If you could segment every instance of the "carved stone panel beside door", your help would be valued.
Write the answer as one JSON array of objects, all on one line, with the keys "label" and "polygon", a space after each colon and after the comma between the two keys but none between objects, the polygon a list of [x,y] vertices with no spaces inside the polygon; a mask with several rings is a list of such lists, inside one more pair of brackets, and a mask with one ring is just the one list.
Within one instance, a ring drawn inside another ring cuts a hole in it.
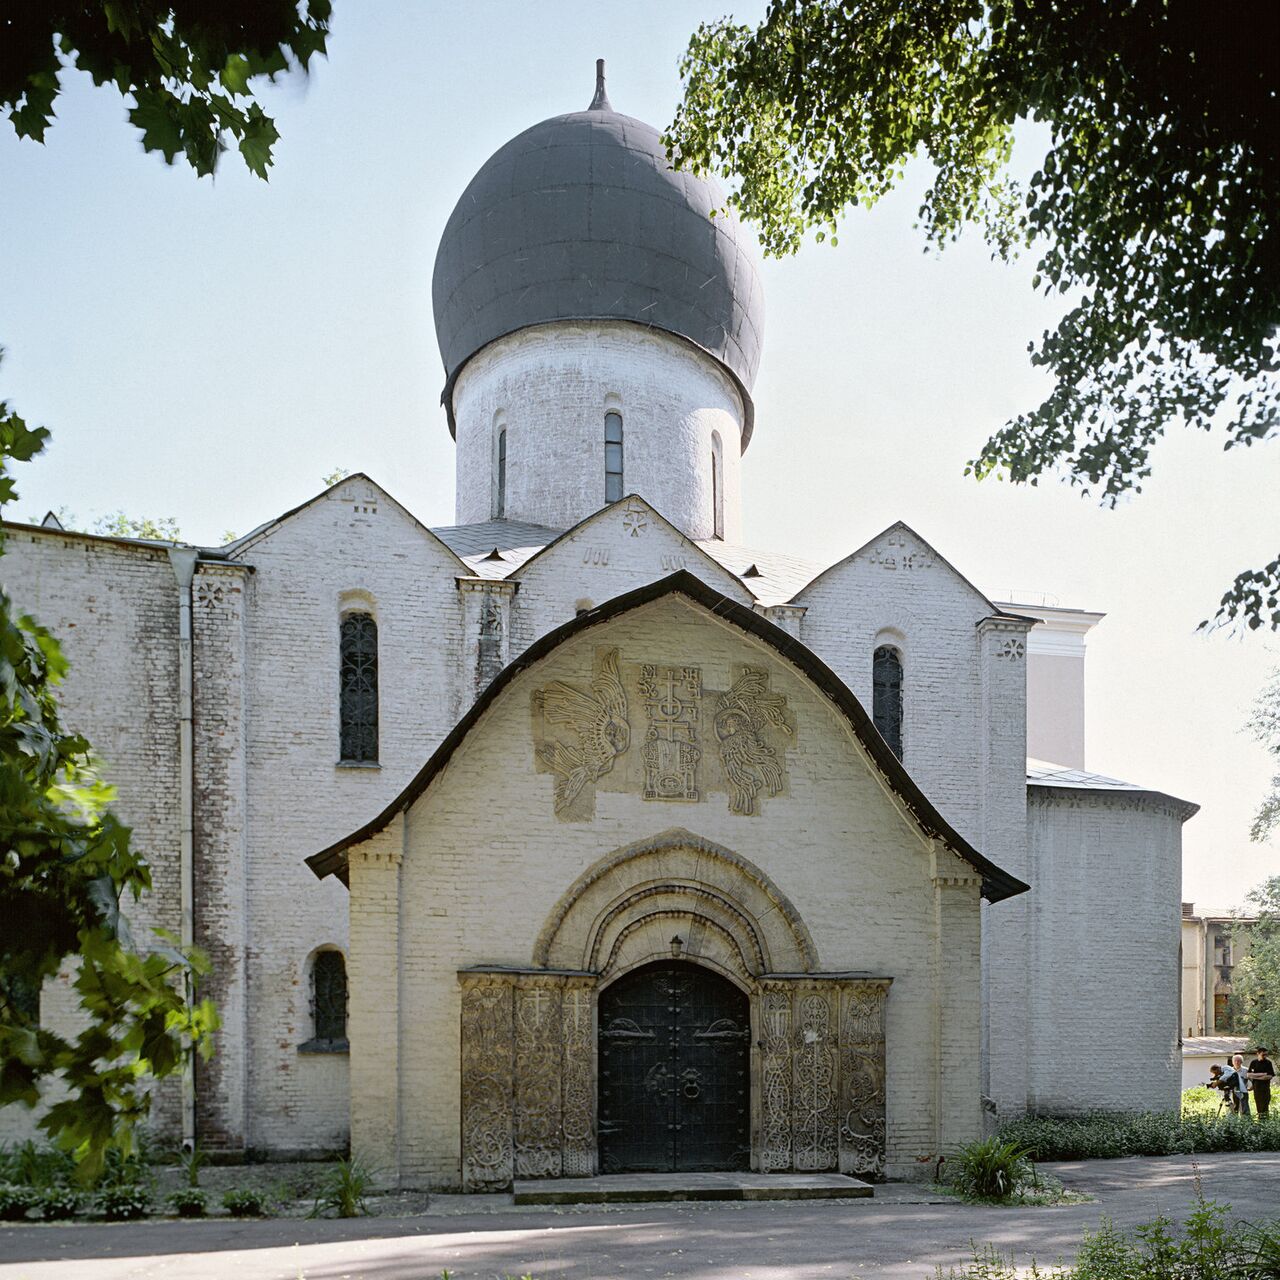
[{"label": "carved stone panel beside door", "polygon": [[866,1176],[881,1176],[885,1159],[885,1055],[883,1006],[890,980],[846,975],[767,975],[760,980],[760,1146],[757,1163],[761,1171],[835,1171]]},{"label": "carved stone panel beside door", "polygon": [[594,1019],[594,975],[550,971],[466,970],[458,974],[462,987],[461,1041],[462,1172],[467,1190],[499,1190],[510,1186],[513,1178],[585,1176],[594,1172],[595,1142]]}]

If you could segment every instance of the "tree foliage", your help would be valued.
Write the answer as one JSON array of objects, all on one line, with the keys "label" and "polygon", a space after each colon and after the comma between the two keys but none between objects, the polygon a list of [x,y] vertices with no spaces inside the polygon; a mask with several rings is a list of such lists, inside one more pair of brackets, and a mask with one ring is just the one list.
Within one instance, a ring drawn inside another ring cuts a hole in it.
[{"label": "tree foliage", "polygon": [[102,535],[174,542],[181,541],[181,532],[175,517],[130,517],[122,509],[108,515],[100,517],[95,521],[93,532]]},{"label": "tree foliage", "polygon": [[[945,245],[967,224],[978,224],[1001,257],[1032,245],[1038,254],[1035,286],[1070,297],[1065,317],[1032,348],[1032,362],[1049,370],[1054,383],[1044,402],[1004,424],[969,465],[978,478],[996,474],[1031,484],[1055,468],[1106,505],[1139,488],[1150,472],[1151,450],[1171,423],[1221,431],[1228,450],[1275,437],[1280,414],[1280,6],[1261,0],[1208,8],[1195,0],[774,0],[757,28],[725,20],[700,26],[683,60],[684,97],[667,139],[673,155],[697,171],[719,170],[736,182],[730,201],[759,228],[767,253],[793,253],[809,228],[824,239],[851,206],[871,206],[899,182],[909,161],[924,156],[933,174],[919,214],[928,241]],[[1223,598],[1218,618],[1280,627],[1279,557],[1266,567],[1241,574]],[[1047,123],[1052,140],[1039,170],[1023,190],[1006,176],[1016,124],[1029,119]]]},{"label": "tree foliage", "polygon": [[1277,669],[1259,694],[1246,727],[1251,734],[1272,756],[1275,770],[1268,791],[1260,805],[1251,827],[1251,839],[1262,843],[1280,828],[1280,669]]},{"label": "tree foliage", "polygon": [[[149,867],[130,843],[130,832],[109,810],[112,791],[97,774],[87,740],[63,725],[55,690],[68,667],[56,639],[32,618],[15,614],[10,598],[0,590],[0,922],[0,1106],[65,1094],[47,1109],[39,1124],[59,1144],[76,1152],[86,1176],[97,1175],[109,1147],[130,1148],[134,1126],[148,1114],[153,1079],[179,1072],[192,1045],[207,1055],[217,1019],[211,1004],[188,999],[193,982],[207,968],[203,957],[162,934],[159,948],[136,950],[122,908],[151,887]],[[31,459],[42,450],[49,432],[29,425],[0,400],[0,508],[16,496],[8,464]],[[79,1034],[61,1034],[41,1024],[38,995],[42,982],[69,968],[84,1018]]]},{"label": "tree foliage", "polygon": [[279,133],[254,96],[251,81],[297,68],[305,71],[315,55],[325,53],[331,10],[330,0],[94,0],[78,3],[61,0],[0,0],[0,106],[19,136],[42,142],[53,120],[62,77],[72,68],[88,73],[97,86],[112,84],[130,100],[129,120],[140,131],[144,149],[161,153],[170,165],[180,154],[201,176],[212,174],[231,138],[249,170],[265,180]]},{"label": "tree foliage", "polygon": [[1248,895],[1248,902],[1257,914],[1257,923],[1247,926],[1249,950],[1234,967],[1232,978],[1232,1012],[1236,1027],[1244,1030],[1254,1044],[1267,1045],[1272,1051],[1280,1051],[1280,875],[1270,878]]}]

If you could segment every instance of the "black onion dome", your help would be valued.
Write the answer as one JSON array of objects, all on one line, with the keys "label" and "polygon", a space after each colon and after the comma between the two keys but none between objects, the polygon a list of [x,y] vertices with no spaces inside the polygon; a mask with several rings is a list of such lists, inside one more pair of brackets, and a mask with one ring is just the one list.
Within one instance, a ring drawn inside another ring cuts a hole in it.
[{"label": "black onion dome", "polygon": [[744,448],[751,431],[751,393],[762,350],[763,296],[753,249],[717,184],[671,167],[657,129],[613,110],[604,91],[602,68],[598,65],[597,94],[589,110],[558,116],[531,127],[496,151],[468,185],[447,223],[437,254],[433,282],[434,317],[447,380],[442,399],[453,427],[452,389],[458,373],[470,358],[494,340],[529,326],[557,320],[612,319],[652,326],[686,340],[713,356],[733,376],[745,399]]}]

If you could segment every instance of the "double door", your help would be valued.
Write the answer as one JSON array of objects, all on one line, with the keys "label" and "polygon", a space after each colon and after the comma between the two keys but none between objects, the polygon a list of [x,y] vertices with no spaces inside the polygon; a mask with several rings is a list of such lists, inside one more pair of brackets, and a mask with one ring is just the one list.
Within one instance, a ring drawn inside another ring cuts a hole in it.
[{"label": "double door", "polygon": [[602,992],[599,1000],[598,1123],[602,1173],[745,1170],[750,1162],[750,1017],[748,997],[735,985],[709,969],[687,962],[671,961],[647,965],[617,980]]}]

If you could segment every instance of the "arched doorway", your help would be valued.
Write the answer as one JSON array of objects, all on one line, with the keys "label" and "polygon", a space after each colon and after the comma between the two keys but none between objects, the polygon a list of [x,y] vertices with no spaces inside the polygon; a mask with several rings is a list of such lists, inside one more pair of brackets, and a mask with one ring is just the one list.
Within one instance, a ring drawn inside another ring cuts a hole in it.
[{"label": "arched doorway", "polygon": [[598,1127],[602,1173],[743,1170],[750,1165],[750,1013],[748,996],[734,984],[707,967],[687,962],[663,961],[635,968],[599,994],[599,1040]]}]

